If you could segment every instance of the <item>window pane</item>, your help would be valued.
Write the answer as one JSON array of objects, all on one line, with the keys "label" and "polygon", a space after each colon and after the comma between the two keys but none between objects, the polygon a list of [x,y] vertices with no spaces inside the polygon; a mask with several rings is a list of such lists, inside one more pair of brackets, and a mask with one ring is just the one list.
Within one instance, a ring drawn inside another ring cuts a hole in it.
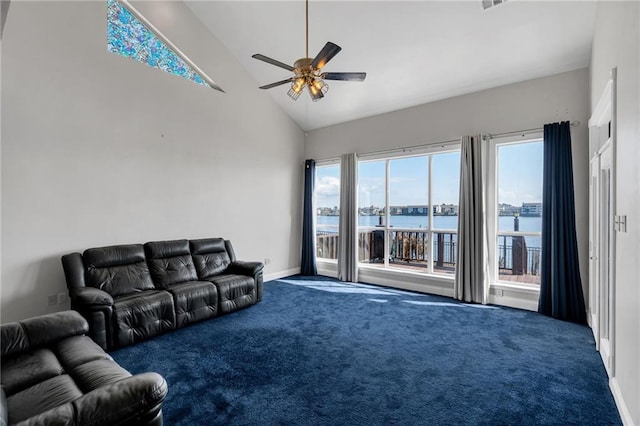
[{"label": "window pane", "polygon": [[498,146],[498,208],[500,216],[499,231],[513,231],[515,226],[514,217],[518,213],[520,217],[519,226],[521,231],[541,232],[543,146],[542,141]]},{"label": "window pane", "polygon": [[419,268],[424,272],[428,266],[428,253],[429,235],[428,231],[429,217],[428,174],[429,156],[420,156],[389,160],[389,183],[390,193],[389,198],[390,224],[394,229],[390,229],[390,261],[393,265],[414,269]]},{"label": "window pane", "polygon": [[458,216],[459,190],[460,168],[460,151],[433,155],[433,171],[432,176],[433,182],[432,186],[433,194],[432,200],[433,204],[434,217],[433,221],[434,229],[447,230],[457,230]]},{"label": "window pane", "polygon": [[114,0],[108,0],[107,37],[107,51],[128,57],[145,64],[182,77],[193,82],[209,87],[208,83],[202,78],[201,74],[191,67],[166,44],[161,40],[131,13],[126,7]]},{"label": "window pane", "polygon": [[359,226],[375,226],[380,224],[380,217],[384,215],[385,199],[385,161],[365,162],[360,162],[358,166],[358,206],[359,218],[358,222]]},{"label": "window pane", "polygon": [[457,236],[460,170],[460,151],[433,155],[432,165],[433,169],[432,174],[433,225],[434,229],[442,231],[433,233],[433,272],[454,275],[457,257]]},{"label": "window pane", "polygon": [[338,237],[340,186],[340,165],[332,165],[330,166],[316,166],[315,194],[316,198],[316,234],[317,258],[332,259],[337,259]]},{"label": "window pane", "polygon": [[358,167],[358,210],[359,240],[359,261],[366,263],[384,263],[384,214],[386,186],[386,160],[370,162],[359,162]]},{"label": "window pane", "polygon": [[390,194],[389,198],[390,208],[390,225],[396,228],[409,229],[421,228],[428,229],[428,156],[421,156],[389,160],[390,178]]},{"label": "window pane", "polygon": [[[543,145],[542,141],[530,142],[498,146],[497,154],[498,168],[498,225],[497,252],[499,280],[539,284],[539,266],[541,249],[542,213],[542,185]],[[514,236],[500,235],[500,232],[523,232],[537,234],[533,236],[518,235]]]}]

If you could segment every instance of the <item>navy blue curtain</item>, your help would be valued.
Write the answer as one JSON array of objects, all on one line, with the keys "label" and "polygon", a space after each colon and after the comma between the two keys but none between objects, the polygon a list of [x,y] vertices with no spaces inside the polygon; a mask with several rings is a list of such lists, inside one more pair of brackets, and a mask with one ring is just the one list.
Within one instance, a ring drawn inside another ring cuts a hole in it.
[{"label": "navy blue curtain", "polygon": [[305,180],[304,197],[303,220],[302,245],[301,275],[317,275],[315,244],[315,228],[314,219],[313,198],[315,182],[315,160],[310,159],[305,161]]},{"label": "navy blue curtain", "polygon": [[538,311],[545,315],[564,320],[582,323],[586,323],[586,314],[578,260],[575,219],[575,208],[571,146],[570,123],[566,122],[544,125],[543,203],[542,210],[542,238],[541,283]]}]

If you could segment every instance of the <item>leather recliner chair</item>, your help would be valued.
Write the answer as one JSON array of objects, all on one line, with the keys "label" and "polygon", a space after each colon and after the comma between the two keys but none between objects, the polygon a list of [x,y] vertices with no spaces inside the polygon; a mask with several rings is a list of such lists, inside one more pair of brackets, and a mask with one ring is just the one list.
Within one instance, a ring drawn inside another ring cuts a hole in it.
[{"label": "leather recliner chair", "polygon": [[131,374],[121,367],[106,353],[87,336],[88,324],[80,314],[74,311],[65,311],[33,318],[0,326],[1,366],[0,425],[41,425],[45,424],[68,425],[163,425],[162,404],[167,394],[167,384],[163,377],[156,373]]}]

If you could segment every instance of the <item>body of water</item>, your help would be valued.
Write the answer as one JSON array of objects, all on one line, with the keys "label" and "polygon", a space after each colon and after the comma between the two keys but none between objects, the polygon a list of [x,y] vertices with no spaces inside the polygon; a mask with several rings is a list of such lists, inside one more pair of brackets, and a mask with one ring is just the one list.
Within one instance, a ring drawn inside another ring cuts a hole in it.
[{"label": "body of water", "polygon": [[[402,215],[390,216],[391,226],[395,228],[428,229],[428,216]],[[458,220],[458,216],[433,216],[434,230],[453,231],[457,231]],[[318,231],[330,233],[334,232],[337,233],[339,220],[339,216],[317,216],[317,227]],[[542,217],[519,217],[519,230],[523,232],[541,232]],[[500,216],[498,221],[499,231],[514,231],[514,216]],[[374,227],[378,225],[380,218],[377,216],[358,216],[359,227]],[[532,247],[541,247],[541,237],[526,237],[527,246]],[[511,245],[511,238],[507,238],[504,242],[502,237],[499,237],[499,244],[503,245],[505,241],[507,246]]]}]

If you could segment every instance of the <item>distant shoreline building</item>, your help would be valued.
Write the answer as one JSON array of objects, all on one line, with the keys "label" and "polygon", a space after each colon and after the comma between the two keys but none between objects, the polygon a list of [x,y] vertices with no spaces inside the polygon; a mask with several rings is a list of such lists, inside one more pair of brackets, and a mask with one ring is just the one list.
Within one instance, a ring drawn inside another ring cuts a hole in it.
[{"label": "distant shoreline building", "polygon": [[[389,207],[390,216],[429,216],[429,205],[399,205]],[[457,216],[459,211],[458,205],[441,203],[432,207],[434,216]],[[384,216],[386,212],[384,208],[373,206],[357,208],[359,216]],[[340,216],[340,209],[336,206],[332,207],[318,207],[315,213],[319,216]]]},{"label": "distant shoreline building", "polygon": [[333,208],[327,207],[320,207],[315,210],[317,210],[316,212],[317,216],[338,216],[340,215],[340,211],[338,207],[334,206]]},{"label": "distant shoreline building", "polygon": [[520,212],[520,216],[527,217],[542,217],[542,203],[535,202],[533,203],[523,203]]},{"label": "distant shoreline building", "polygon": [[[531,202],[529,203],[522,203],[521,207],[511,205],[504,203],[498,204],[498,214],[501,216],[511,216],[518,215],[524,217],[542,217],[542,203],[538,202]],[[429,205],[413,205],[399,206],[389,206],[391,216],[428,216],[429,210]],[[459,206],[454,204],[447,204],[444,203],[432,206],[433,216],[457,216],[459,212]],[[371,206],[358,208],[358,216],[385,216],[385,209],[371,205]],[[316,210],[318,216],[340,216],[340,209],[336,206],[332,207],[319,207]]]}]

